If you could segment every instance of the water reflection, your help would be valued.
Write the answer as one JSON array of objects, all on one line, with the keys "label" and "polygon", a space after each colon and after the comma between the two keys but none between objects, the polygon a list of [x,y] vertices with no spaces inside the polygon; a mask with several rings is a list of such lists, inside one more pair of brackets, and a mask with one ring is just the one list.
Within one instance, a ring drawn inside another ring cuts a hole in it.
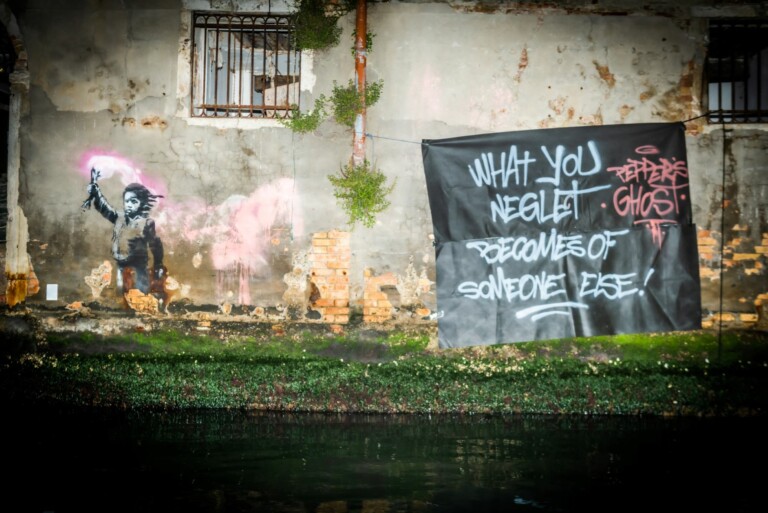
[{"label": "water reflection", "polygon": [[661,509],[755,511],[766,506],[759,492],[765,474],[759,469],[768,454],[763,438],[768,422],[763,419],[691,419],[403,416],[277,414],[216,411],[200,412],[111,415],[50,411],[40,412],[19,411],[7,422],[6,487],[16,511],[65,513],[91,511],[132,512],[323,512],[586,511],[648,511]]}]

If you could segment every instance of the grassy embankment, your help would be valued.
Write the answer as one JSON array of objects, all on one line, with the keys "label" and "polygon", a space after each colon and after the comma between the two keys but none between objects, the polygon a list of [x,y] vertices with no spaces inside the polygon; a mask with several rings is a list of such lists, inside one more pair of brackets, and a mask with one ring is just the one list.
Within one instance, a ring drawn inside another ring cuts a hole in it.
[{"label": "grassy embankment", "polygon": [[4,351],[0,367],[0,398],[7,403],[48,404],[129,409],[224,408],[269,410],[385,413],[479,413],[740,416],[765,416],[768,411],[768,334],[757,331],[705,331],[572,339],[447,350],[429,348],[433,330],[373,331],[336,335],[306,331],[216,338],[165,331],[106,338],[89,334],[46,334],[47,340],[34,351]]}]

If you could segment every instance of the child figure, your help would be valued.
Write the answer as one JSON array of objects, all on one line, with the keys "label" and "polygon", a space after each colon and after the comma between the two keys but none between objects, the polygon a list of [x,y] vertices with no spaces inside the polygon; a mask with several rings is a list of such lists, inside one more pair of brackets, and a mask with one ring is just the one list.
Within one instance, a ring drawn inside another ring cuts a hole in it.
[{"label": "child figure", "polygon": [[[148,216],[158,197],[162,196],[152,194],[144,185],[137,183],[128,184],[123,193],[124,212],[120,212],[114,209],[102,194],[96,181],[92,180],[88,187],[89,199],[101,215],[114,224],[112,239],[112,253],[118,267],[117,278],[117,286],[124,294],[132,289],[137,289],[146,295],[158,287],[162,293],[162,283],[165,273],[163,265],[163,245],[161,240],[156,234],[154,220]],[[149,254],[151,250],[153,275],[151,280],[149,273]]]}]

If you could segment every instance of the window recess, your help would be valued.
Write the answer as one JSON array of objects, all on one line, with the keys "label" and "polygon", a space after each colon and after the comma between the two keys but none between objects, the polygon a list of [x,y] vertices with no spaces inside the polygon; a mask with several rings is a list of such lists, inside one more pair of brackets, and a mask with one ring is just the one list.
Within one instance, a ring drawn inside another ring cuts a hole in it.
[{"label": "window recess", "polygon": [[299,106],[300,84],[301,52],[295,48],[292,35],[293,19],[291,15],[259,14],[237,14],[194,12],[193,17],[192,82],[192,116],[197,117],[281,118],[290,117],[293,106]]},{"label": "window recess", "polygon": [[710,123],[768,123],[768,19],[719,19],[710,21],[709,32],[709,44],[706,65],[707,99]]}]

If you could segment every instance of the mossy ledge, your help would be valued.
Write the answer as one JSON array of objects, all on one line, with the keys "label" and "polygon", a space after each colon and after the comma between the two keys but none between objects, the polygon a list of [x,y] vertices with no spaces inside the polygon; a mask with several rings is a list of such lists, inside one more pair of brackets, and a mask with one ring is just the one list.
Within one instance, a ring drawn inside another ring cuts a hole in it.
[{"label": "mossy ledge", "polygon": [[217,323],[202,324],[191,320],[137,323],[131,331],[112,334],[84,329],[51,329],[52,323],[29,313],[0,316],[3,339],[0,352],[0,400],[7,405],[50,405],[131,410],[219,409],[314,412],[438,414],[514,414],[692,416],[706,417],[765,416],[768,411],[768,333],[750,330],[675,332],[568,339],[441,350],[436,348],[437,326],[430,323],[414,326],[371,326],[360,323],[333,330],[322,324]]}]

